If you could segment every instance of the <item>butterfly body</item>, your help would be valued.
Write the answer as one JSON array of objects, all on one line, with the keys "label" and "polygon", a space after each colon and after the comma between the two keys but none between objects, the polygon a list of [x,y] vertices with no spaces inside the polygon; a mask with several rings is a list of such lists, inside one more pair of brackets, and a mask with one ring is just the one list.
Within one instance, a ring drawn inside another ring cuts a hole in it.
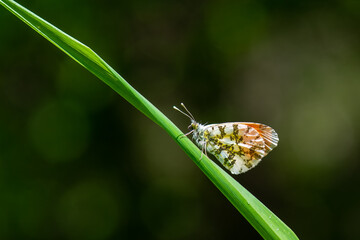
[{"label": "butterfly body", "polygon": [[216,124],[203,125],[195,121],[190,113],[191,123],[190,128],[193,135],[192,138],[199,147],[201,149],[215,156],[222,164],[226,168],[233,174],[238,174],[246,172],[257,165],[272,149],[276,147],[279,140],[277,133],[270,127],[264,124],[248,122],[232,122]]}]

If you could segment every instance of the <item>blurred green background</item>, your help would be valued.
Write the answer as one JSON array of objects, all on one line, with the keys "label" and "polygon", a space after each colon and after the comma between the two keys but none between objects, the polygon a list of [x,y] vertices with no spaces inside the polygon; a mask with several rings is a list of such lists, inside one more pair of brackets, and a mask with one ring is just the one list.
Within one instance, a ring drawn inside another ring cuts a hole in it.
[{"label": "blurred green background", "polygon": [[[256,169],[235,178],[292,228],[300,239],[360,239],[359,221],[360,209],[359,141],[360,99],[360,2],[355,0],[305,1],[284,0],[228,1],[75,1],[23,0],[18,2],[95,50],[131,84],[186,132],[189,120],[171,108],[183,101],[200,122],[254,121],[269,124],[279,133],[279,145]],[[0,15],[0,239],[260,239],[258,234],[169,137],[165,132],[145,117],[109,88],[3,8]]]}]

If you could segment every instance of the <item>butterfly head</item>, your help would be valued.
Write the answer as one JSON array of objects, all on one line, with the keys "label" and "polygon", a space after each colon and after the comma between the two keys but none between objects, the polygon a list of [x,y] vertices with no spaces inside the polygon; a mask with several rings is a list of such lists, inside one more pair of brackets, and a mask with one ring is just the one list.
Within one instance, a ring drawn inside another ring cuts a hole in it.
[{"label": "butterfly head", "polygon": [[191,123],[188,127],[188,128],[190,131],[197,130],[199,126],[199,123],[192,119],[191,118]]}]

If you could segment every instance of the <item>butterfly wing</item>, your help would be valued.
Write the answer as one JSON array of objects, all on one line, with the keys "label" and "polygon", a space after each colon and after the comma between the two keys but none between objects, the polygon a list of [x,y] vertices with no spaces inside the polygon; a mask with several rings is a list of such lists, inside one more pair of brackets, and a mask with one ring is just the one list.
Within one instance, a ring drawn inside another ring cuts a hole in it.
[{"label": "butterfly wing", "polygon": [[277,145],[278,139],[276,132],[271,128],[265,125],[256,123],[247,123],[235,122],[233,123],[228,123],[207,125],[204,134],[207,142],[206,149],[209,153],[213,154],[222,164],[234,174],[239,174],[247,171],[257,165],[262,158]]}]

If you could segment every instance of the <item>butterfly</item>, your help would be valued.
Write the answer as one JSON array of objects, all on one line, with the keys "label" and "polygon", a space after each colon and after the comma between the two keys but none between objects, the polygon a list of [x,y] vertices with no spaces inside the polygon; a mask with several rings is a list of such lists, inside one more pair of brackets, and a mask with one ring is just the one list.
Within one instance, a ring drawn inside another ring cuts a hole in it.
[{"label": "butterfly", "polygon": [[187,113],[183,112],[175,106],[173,108],[191,119],[191,123],[189,127],[190,132],[184,135],[186,136],[192,133],[192,138],[206,156],[207,152],[215,156],[222,164],[226,168],[233,174],[239,174],[247,171],[254,167],[273,149],[277,146],[279,140],[278,135],[275,130],[268,126],[263,124],[250,122],[231,122],[215,124],[204,125],[197,122],[189,110],[188,110],[182,102],[181,105]]}]

